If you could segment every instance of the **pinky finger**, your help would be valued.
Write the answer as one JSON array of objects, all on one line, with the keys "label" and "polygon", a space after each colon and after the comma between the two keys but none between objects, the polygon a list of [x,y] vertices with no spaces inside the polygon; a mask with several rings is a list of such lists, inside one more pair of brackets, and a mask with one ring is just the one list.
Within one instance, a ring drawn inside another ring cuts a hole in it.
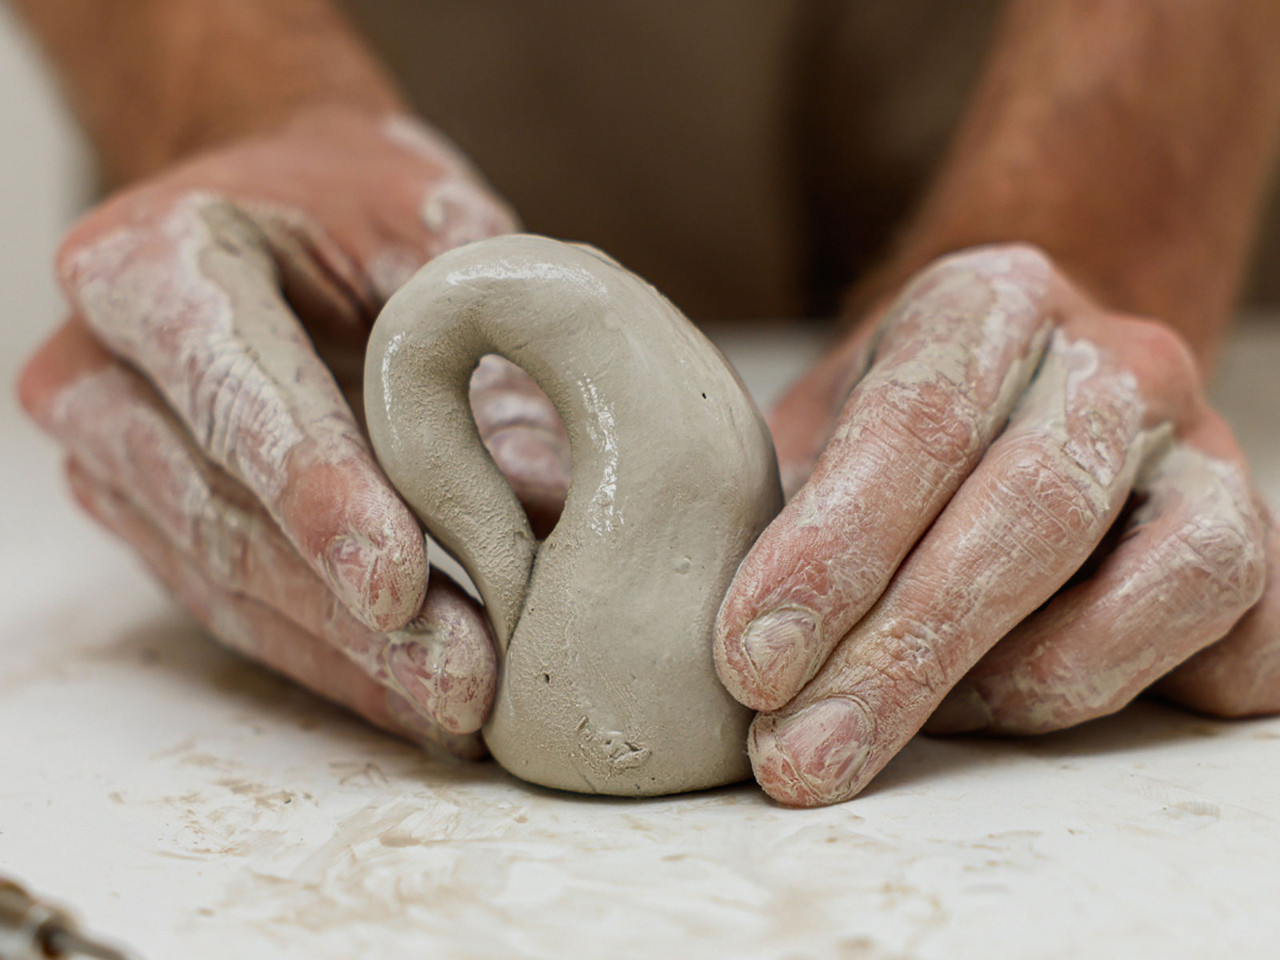
[{"label": "pinky finger", "polygon": [[1267,580],[1261,600],[1245,614],[1225,638],[1188,660],[1157,685],[1156,692],[1182,705],[1204,713],[1222,717],[1256,716],[1280,712],[1280,516],[1272,514],[1267,539]]},{"label": "pinky finger", "polygon": [[924,728],[929,733],[964,733],[981,729],[1010,734],[1035,734],[1061,729],[1117,711],[1168,672],[1224,636],[1260,596],[1263,576],[1263,529],[1240,467],[1186,444],[1177,444],[1164,457],[1148,482],[1146,504],[1136,512],[1124,539],[1092,577],[1065,591],[1014,629],[956,685]]},{"label": "pinky finger", "polygon": [[378,684],[342,653],[262,603],[228,592],[211,581],[187,556],[168,542],[130,502],[96,481],[73,459],[66,467],[73,495],[89,514],[136,549],[149,569],[215,637],[232,649],[284,675],[321,696],[347,708],[373,724],[429,748],[436,748],[463,759],[481,759],[486,753],[478,734],[451,734],[423,717],[407,698]]}]

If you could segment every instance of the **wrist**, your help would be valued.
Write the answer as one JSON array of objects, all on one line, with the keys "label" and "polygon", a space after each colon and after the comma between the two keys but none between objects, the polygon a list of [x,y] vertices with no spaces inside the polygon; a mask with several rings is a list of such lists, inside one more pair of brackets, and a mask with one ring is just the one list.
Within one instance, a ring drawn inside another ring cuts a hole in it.
[{"label": "wrist", "polygon": [[1261,201],[1280,142],[1280,10],[1274,3],[1190,1],[1173,16],[1161,6],[1143,3],[1081,4],[1065,0],[1011,0],[951,149],[927,197],[885,264],[863,287],[862,299],[893,293],[915,272],[940,255],[980,244],[1017,241],[1037,245],[1082,289],[1111,311],[1155,316],[1183,334],[1206,363],[1225,331],[1249,255]]},{"label": "wrist", "polygon": [[274,100],[270,103],[249,105],[243,110],[235,109],[231,104],[207,114],[193,114],[189,122],[170,131],[145,154],[140,152],[131,156],[132,174],[124,179],[134,179],[205,152],[273,133],[303,133],[360,120],[379,121],[406,110],[399,98],[355,98],[348,96],[324,96],[318,93],[312,96]]},{"label": "wrist", "polygon": [[961,216],[949,223],[916,226],[906,233],[881,264],[851,290],[847,303],[850,312],[862,313],[872,305],[894,296],[911,277],[939,258],[968,248],[992,244],[1021,243],[1039,247],[1075,284],[1101,306],[1114,311],[1162,318],[1179,327],[1209,326],[1205,333],[1219,332],[1228,320],[1248,248],[1225,252],[1201,236],[1173,231],[1146,239],[1129,236],[1123,244],[1112,242],[1103,229],[1085,223],[1074,233],[1068,216],[1048,204],[1038,209],[1031,205],[1000,219],[987,214],[969,219]]},{"label": "wrist", "polygon": [[1064,175],[1049,157],[1009,173],[1018,185],[990,182],[983,169],[1010,169],[997,155],[988,165],[978,157],[969,173],[948,178],[902,237],[886,266],[886,275],[897,286],[928,263],[945,254],[975,246],[999,243],[1027,243],[1039,247],[1075,284],[1101,306],[1122,313],[1159,317],[1210,349],[1230,318],[1249,251],[1250,233],[1233,224],[1221,227],[1198,200],[1166,194],[1162,204],[1148,204],[1144,197],[1097,196],[1088,188],[1088,178],[1073,172]]},{"label": "wrist", "polygon": [[135,0],[121,5],[94,0],[11,0],[39,40],[96,152],[105,184],[111,187],[147,175],[193,153],[282,126],[301,113],[329,104],[379,115],[405,109],[405,99],[376,58],[328,0]]},{"label": "wrist", "polygon": [[208,40],[214,62],[192,71],[191,93],[157,151],[157,165],[268,132],[322,122],[326,116],[366,116],[372,120],[407,110],[407,100],[389,75],[345,24],[334,24],[333,29],[316,29],[309,35],[261,52],[266,57],[255,71],[245,72],[224,54],[237,48],[231,41]]}]

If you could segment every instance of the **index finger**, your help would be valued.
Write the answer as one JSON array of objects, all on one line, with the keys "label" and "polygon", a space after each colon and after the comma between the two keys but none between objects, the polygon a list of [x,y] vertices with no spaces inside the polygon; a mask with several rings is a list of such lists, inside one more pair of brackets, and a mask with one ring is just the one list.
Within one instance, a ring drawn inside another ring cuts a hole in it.
[{"label": "index finger", "polygon": [[1046,258],[1028,246],[987,247],[946,258],[920,275],[889,312],[871,367],[847,400],[833,435],[808,482],[760,537],[740,568],[716,620],[715,652],[720,678],[737,700],[760,711],[784,705],[814,676],[840,640],[881,594],[899,565],[971,471],[1005,422],[1043,354],[1052,323],[1045,305],[1053,274]]},{"label": "index finger", "polygon": [[234,205],[208,194],[193,194],[174,202],[151,201],[115,230],[72,237],[60,258],[61,279],[79,314],[101,340],[150,379],[209,458],[242,482],[268,511],[300,553],[353,612],[370,627],[383,632],[404,625],[420,608],[428,582],[425,544],[417,522],[384,478],[341,392],[281,294],[274,260],[264,237]]}]

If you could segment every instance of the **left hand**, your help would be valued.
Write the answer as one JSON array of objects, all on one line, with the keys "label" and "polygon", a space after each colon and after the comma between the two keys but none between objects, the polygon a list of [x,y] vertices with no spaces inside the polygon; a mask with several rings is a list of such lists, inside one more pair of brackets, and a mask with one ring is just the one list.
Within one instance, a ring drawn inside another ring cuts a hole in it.
[{"label": "left hand", "polygon": [[774,799],[797,806],[839,802],[857,794],[917,731],[1035,733],[1056,730],[1116,711],[1159,680],[1164,694],[1199,710],[1235,716],[1280,709],[1280,535],[1251,488],[1245,461],[1227,425],[1207,404],[1195,359],[1177,334],[1163,324],[1105,310],[1080,293],[1045,256],[1030,247],[983,247],[939,260],[906,287],[875,332],[858,330],[791,390],[771,420],[786,482],[797,492],[741,565],[716,622],[715,651],[720,676],[735,698],[762,712],[751,726],[749,749],[757,779]]},{"label": "left hand", "polygon": [[[395,732],[475,757],[497,682],[497,660],[482,610],[445,578],[429,575],[422,529],[376,463],[358,416],[367,335],[384,300],[418,267],[447,248],[515,229],[513,216],[461,155],[429,127],[407,117],[371,115],[330,104],[188,159],[117,194],[85,217],[63,244],[58,261],[72,316],[27,364],[18,389],[29,415],[64,449],[73,492],[89,514],[124,540],[164,585],[221,641]],[[550,402],[519,367],[488,356],[471,381],[476,428],[539,531],[553,524],[567,484],[567,439]]]}]

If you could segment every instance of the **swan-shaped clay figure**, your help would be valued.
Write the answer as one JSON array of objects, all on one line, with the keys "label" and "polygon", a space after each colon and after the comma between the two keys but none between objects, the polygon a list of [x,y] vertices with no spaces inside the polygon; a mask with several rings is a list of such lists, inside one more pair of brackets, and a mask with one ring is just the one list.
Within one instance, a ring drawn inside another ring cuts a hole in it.
[{"label": "swan-shaped clay figure", "polygon": [[[366,415],[376,454],[391,480],[440,544],[456,556],[477,585],[498,644],[500,674],[493,712],[483,731],[490,753],[512,774],[537,784],[579,792],[636,796],[695,790],[736,781],[750,775],[745,745],[750,712],[731,698],[715,676],[711,635],[717,610],[743,555],[783,504],[776,459],[765,422],[726,360],[659,291],[592,248],[526,234],[480,241],[437,257],[387,303],[370,336],[365,371]],[[558,409],[570,438],[571,484],[561,519],[545,541],[536,540],[524,512],[481,441],[468,402],[468,384],[481,357],[500,354],[529,373]]]}]

